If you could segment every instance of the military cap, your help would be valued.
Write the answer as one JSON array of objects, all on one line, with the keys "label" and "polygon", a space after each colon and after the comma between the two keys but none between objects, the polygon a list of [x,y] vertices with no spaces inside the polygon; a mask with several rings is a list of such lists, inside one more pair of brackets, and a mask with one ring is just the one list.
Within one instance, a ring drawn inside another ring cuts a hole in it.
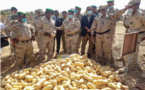
[{"label": "military cap", "polygon": [[91,5],[91,7],[96,8],[98,7],[95,5]]},{"label": "military cap", "polygon": [[111,3],[115,1],[114,0],[108,0],[107,3]]},{"label": "military cap", "polygon": [[62,13],[67,13],[67,11],[62,11]]},{"label": "military cap", "polygon": [[53,11],[52,9],[48,8],[46,8],[47,13],[48,12]]},{"label": "military cap", "polygon": [[11,7],[11,12],[13,10],[17,10],[17,8],[15,7]]},{"label": "military cap", "polygon": [[19,16],[23,16],[25,14],[22,12],[18,12],[17,15]]},{"label": "military cap", "polygon": [[72,9],[68,10],[68,12],[70,12],[74,13],[74,10],[70,10]]},{"label": "military cap", "polygon": [[81,10],[81,7],[77,6],[74,7],[77,8]]},{"label": "military cap", "polygon": [[42,9],[37,9],[36,8],[35,13],[41,13],[42,11]]},{"label": "military cap", "polygon": [[131,0],[126,7],[132,6],[132,5],[136,4],[140,4],[140,0]]},{"label": "military cap", "polygon": [[100,5],[98,9],[98,10],[107,9],[107,5]]}]

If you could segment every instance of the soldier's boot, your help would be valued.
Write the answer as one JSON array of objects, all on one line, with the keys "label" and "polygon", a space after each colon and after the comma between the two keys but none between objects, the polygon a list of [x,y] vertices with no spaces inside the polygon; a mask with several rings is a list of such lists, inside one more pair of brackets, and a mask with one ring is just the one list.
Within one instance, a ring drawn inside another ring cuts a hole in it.
[{"label": "soldier's boot", "polygon": [[99,56],[98,58],[98,62],[102,65],[104,65],[104,61],[102,56]]},{"label": "soldier's boot", "polygon": [[41,55],[38,57],[37,64],[43,63],[43,62],[45,59],[44,55]]},{"label": "soldier's boot", "polygon": [[47,62],[51,60],[52,59],[52,55],[50,56],[48,56],[47,60],[44,62]]}]

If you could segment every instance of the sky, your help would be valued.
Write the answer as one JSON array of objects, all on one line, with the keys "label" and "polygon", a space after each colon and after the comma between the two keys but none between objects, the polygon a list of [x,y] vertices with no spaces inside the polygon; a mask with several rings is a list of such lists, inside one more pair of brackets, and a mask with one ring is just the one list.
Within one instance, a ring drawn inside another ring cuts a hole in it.
[{"label": "sky", "polygon": [[[37,9],[43,9],[45,11],[46,8],[50,8],[54,10],[59,10],[60,12],[66,10],[66,11],[71,8],[74,8],[76,6],[80,6],[82,9],[81,13],[82,11],[82,13],[85,12],[87,6],[94,5],[96,5],[98,7],[99,5],[103,5],[107,4],[107,0],[1,0],[0,6],[0,10],[10,9],[13,6],[17,8],[19,12],[20,11],[25,12],[33,11]],[[119,9],[121,9],[125,7],[125,5],[127,5],[130,0],[115,0],[115,7]],[[141,3],[140,8],[145,9],[145,0],[141,0]]]}]

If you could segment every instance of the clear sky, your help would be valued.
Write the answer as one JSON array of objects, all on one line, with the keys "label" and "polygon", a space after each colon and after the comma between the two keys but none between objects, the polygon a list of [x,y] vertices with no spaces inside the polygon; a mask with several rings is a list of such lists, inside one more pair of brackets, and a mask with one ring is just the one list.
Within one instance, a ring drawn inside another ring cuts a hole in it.
[{"label": "clear sky", "polygon": [[[0,10],[9,9],[13,6],[15,6],[20,11],[26,12],[27,11],[35,11],[33,10],[38,9],[40,8],[44,10],[47,8],[51,8],[55,10],[56,10],[56,9],[60,11],[67,10],[71,8],[74,8],[76,6],[80,6],[82,8],[82,12],[84,12],[85,11],[87,6],[94,5],[98,6],[101,5],[105,5],[107,1],[108,0],[1,0],[0,5]],[[124,8],[125,4],[126,6],[130,0],[115,0],[115,7],[119,9],[120,9]],[[141,4],[140,8],[145,9],[145,0],[141,0]]]}]

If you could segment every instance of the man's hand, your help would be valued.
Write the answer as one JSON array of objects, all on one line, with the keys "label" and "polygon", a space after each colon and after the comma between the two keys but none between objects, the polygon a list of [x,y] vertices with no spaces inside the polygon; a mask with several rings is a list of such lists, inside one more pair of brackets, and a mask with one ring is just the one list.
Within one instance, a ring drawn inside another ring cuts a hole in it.
[{"label": "man's hand", "polygon": [[86,27],[84,28],[88,31],[86,32],[91,32],[91,30]]},{"label": "man's hand", "polygon": [[142,40],[143,42],[145,39],[145,37],[143,37]]},{"label": "man's hand", "polygon": [[45,31],[44,35],[49,36],[51,36],[50,33],[46,32]]},{"label": "man's hand", "polygon": [[88,28],[87,32],[91,32],[90,28],[89,30]]},{"label": "man's hand", "polygon": [[19,42],[15,37],[13,40],[14,43],[18,43]]},{"label": "man's hand", "polygon": [[129,26],[126,26],[124,23],[124,27],[127,29],[129,29]]},{"label": "man's hand", "polygon": [[35,36],[32,36],[31,40],[34,41],[35,41]]},{"label": "man's hand", "polygon": [[93,34],[92,36],[91,34],[91,39],[94,40]]},{"label": "man's hand", "polygon": [[72,31],[68,30],[67,29],[66,33],[70,33]]},{"label": "man's hand", "polygon": [[88,29],[86,26],[85,29]]}]

